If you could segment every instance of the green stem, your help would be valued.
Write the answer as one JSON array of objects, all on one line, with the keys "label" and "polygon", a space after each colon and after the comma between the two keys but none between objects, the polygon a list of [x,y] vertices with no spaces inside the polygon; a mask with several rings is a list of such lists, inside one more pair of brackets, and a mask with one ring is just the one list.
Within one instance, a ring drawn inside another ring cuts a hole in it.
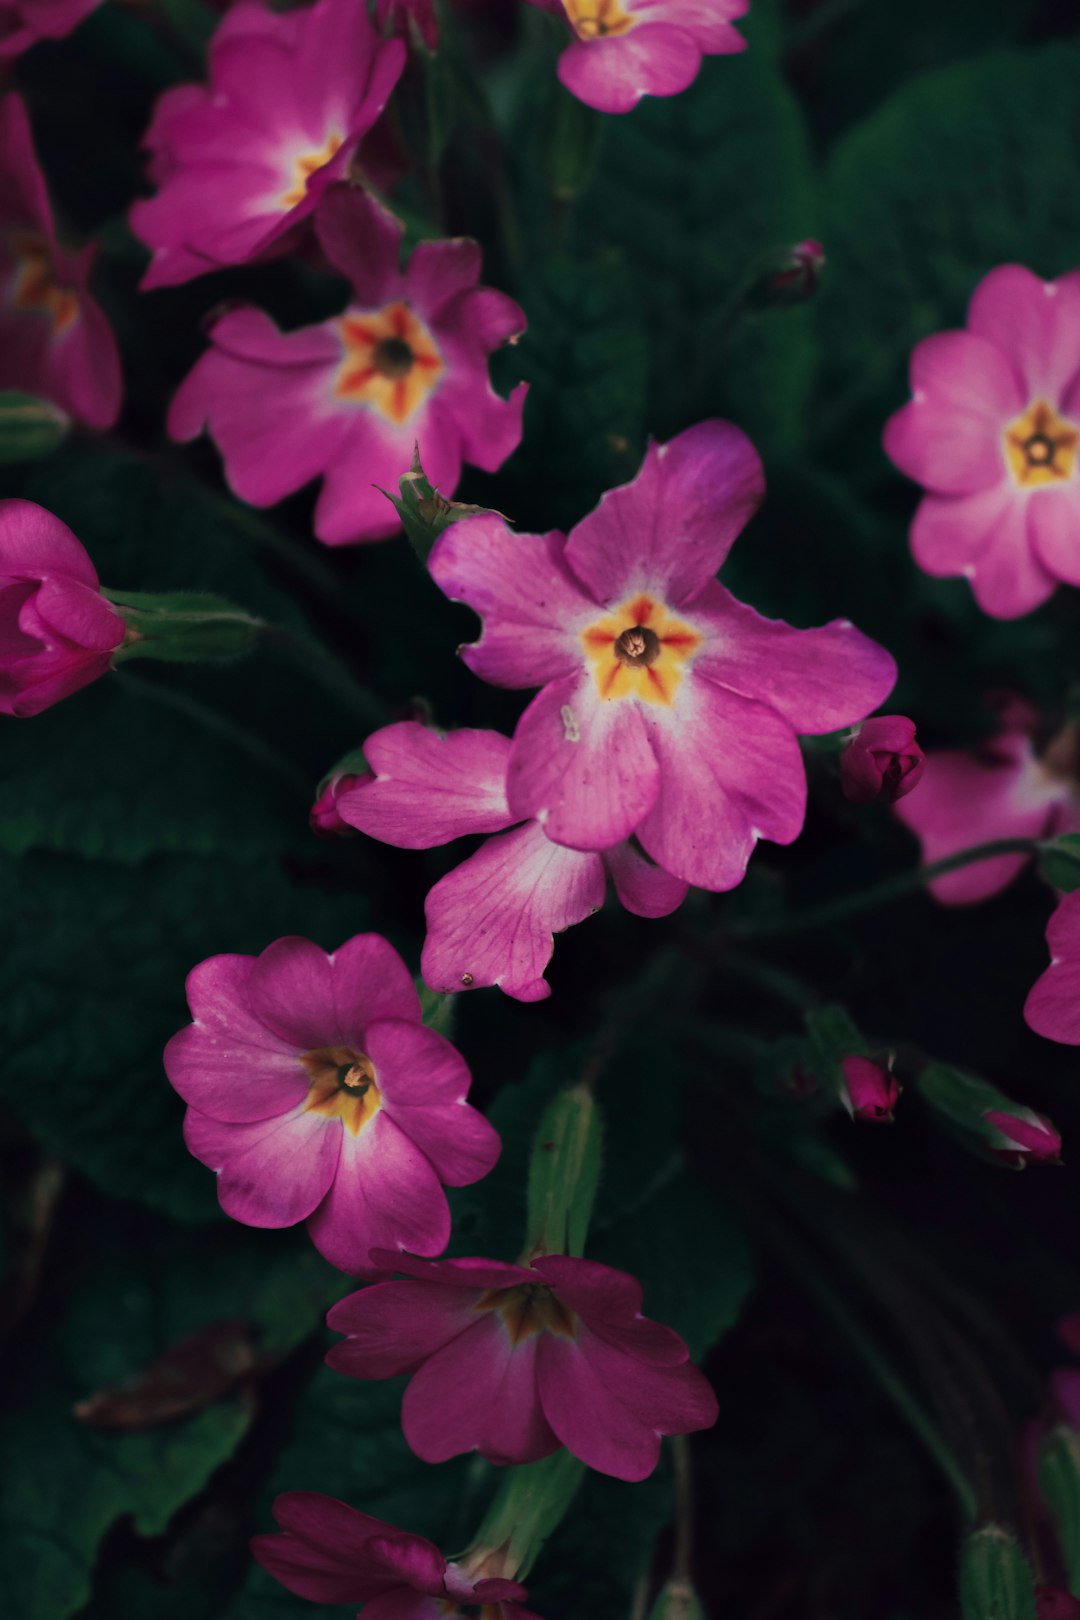
[{"label": "green stem", "polygon": [[179,479],[197,493],[199,499],[239,534],[273,555],[338,617],[345,609],[341,581],[331,568],[295,542],[274,523],[260,515],[256,510],[220,494],[193,478],[185,469],[170,461],[166,464],[169,477]]},{"label": "green stem", "polygon": [[692,1575],[692,1567],[695,1506],[693,1472],[688,1437],[683,1433],[671,1438],[675,1494],[675,1543],[672,1561],[672,1577],[689,1585]]}]

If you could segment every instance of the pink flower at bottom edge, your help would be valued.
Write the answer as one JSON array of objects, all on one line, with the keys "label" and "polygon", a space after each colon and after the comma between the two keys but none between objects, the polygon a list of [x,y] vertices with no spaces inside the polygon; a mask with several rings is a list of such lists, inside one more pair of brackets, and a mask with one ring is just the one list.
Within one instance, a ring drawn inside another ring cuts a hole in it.
[{"label": "pink flower at bottom edge", "polygon": [[1074,891],[1060,899],[1047,927],[1047,940],[1052,962],[1035,983],[1027,996],[1024,1009],[1025,1020],[1036,1033],[1063,1044],[1080,1045],[1080,891]]},{"label": "pink flower at bottom edge", "polygon": [[377,1256],[407,1276],[357,1292],[331,1308],[327,1325],[348,1337],[328,1352],[327,1363],[350,1376],[370,1380],[411,1373],[402,1408],[403,1433],[416,1455],[433,1464],[474,1449],[495,1464],[523,1463],[540,1459],[563,1445],[591,1468],[624,1480],[642,1480],[656,1468],[662,1436],[709,1428],[717,1419],[716,1397],[677,1333],[641,1315],[642,1290],[633,1277],[593,1261],[550,1255],[519,1266],[478,1258],[432,1262]]},{"label": "pink flower at bottom edge", "polygon": [[382,936],[363,933],[329,955],[303,937],[280,938],[256,957],[226,954],[205,960],[188,975],[187,994],[194,1022],[172,1038],[165,1051],[165,1072],[188,1106],[184,1136],[191,1153],[218,1174],[218,1197],[226,1213],[247,1225],[277,1229],[306,1220],[314,1244],[334,1266],[360,1276],[386,1271],[372,1262],[372,1249],[439,1253],[450,1238],[450,1217],[442,1185],[467,1185],[486,1175],[498,1158],[500,1139],[485,1118],[465,1102],[471,1079],[462,1057],[448,1041],[422,1024],[419,999],[405,963]]},{"label": "pink flower at bottom edge", "polygon": [[554,950],[553,935],[593,914],[603,904],[607,877],[611,876],[623,906],[637,916],[660,917],[677,909],[688,887],[653,864],[628,842],[601,854],[571,850],[551,842],[535,820],[518,825],[506,802],[506,772],[511,740],[495,732],[465,729],[443,734],[415,722],[400,722],[381,729],[366,740],[363,751],[373,773],[339,795],[335,812],[351,826],[392,846],[415,849],[434,847],[469,834],[496,834],[430,890],[425,906],[428,929],[420,966],[430,988],[447,993],[495,984],[515,999],[534,1002],[551,994],[543,975]]}]

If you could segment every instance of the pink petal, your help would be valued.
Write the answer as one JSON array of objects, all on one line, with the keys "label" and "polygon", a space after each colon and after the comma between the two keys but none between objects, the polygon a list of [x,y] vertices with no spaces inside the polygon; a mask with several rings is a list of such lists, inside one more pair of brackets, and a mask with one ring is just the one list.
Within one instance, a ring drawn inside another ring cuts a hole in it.
[{"label": "pink petal", "polygon": [[403,1400],[402,1427],[411,1449],[426,1462],[436,1463],[472,1450],[497,1463],[525,1463],[550,1454],[558,1443],[542,1412],[536,1385],[537,1346],[542,1336],[532,1336],[512,1347],[497,1310],[478,1314],[472,1327],[430,1357],[410,1381]]},{"label": "pink petal", "polygon": [[321,246],[332,266],[352,283],[354,304],[363,311],[376,309],[405,293],[405,284],[399,268],[403,228],[399,220],[366,193],[347,183],[337,183],[327,188],[320,200],[316,216],[316,231]]},{"label": "pink petal", "polygon": [[272,943],[253,961],[247,991],[248,1004],[252,1012],[267,1028],[301,1052],[339,1043],[345,1039],[339,1028],[331,963],[327,954],[312,942],[299,936],[288,936]]},{"label": "pink petal", "polygon": [[891,418],[885,427],[884,448],[897,467],[926,488],[940,494],[970,494],[1001,481],[1004,470],[1003,434],[1006,427],[1029,403],[1003,350],[993,342],[966,331],[950,331],[927,338],[915,348],[911,361],[912,401]]},{"label": "pink petal", "polygon": [[384,491],[396,491],[402,476],[409,470],[415,448],[419,443],[422,461],[434,484],[448,495],[453,493],[460,476],[460,456],[457,436],[448,439],[433,417],[430,403],[399,428],[361,405],[341,413],[347,432],[327,465],[324,482],[315,510],[315,535],[328,545],[350,544],[387,538],[400,530],[400,519]]},{"label": "pink petal", "polygon": [[409,1277],[478,1292],[501,1288],[509,1288],[534,1282],[535,1278],[530,1268],[480,1257],[428,1260],[405,1253],[375,1250],[373,1255],[381,1268],[395,1270]]},{"label": "pink petal", "polygon": [[631,112],[643,95],[670,96],[685,90],[696,76],[701,64],[701,50],[690,33],[676,27],[658,24],[640,24],[629,33],[619,36],[587,41],[576,40],[561,54],[557,75],[565,87],[580,100],[604,113]]},{"label": "pink petal", "polygon": [[542,1256],[532,1262],[533,1269],[553,1290],[559,1299],[579,1316],[592,1332],[636,1359],[660,1366],[678,1366],[689,1360],[689,1351],[684,1341],[671,1329],[641,1315],[642,1291],[636,1278],[598,1262],[564,1256]]},{"label": "pink petal", "polygon": [[968,308],[968,328],[996,345],[1011,361],[1027,404],[1040,397],[1057,406],[1080,369],[1080,273],[1074,272],[1048,283],[1020,265],[1004,265],[990,272],[975,290]]},{"label": "pink petal", "polygon": [[333,1186],[308,1223],[308,1231],[321,1254],[340,1269],[359,1276],[381,1269],[372,1264],[372,1249],[406,1249],[419,1255],[434,1255],[446,1247],[450,1234],[450,1218],[445,1196],[430,1162],[392,1120],[383,1108],[358,1135],[341,1130],[341,1154]]},{"label": "pink petal", "polygon": [[918,509],[911,530],[911,546],[917,564],[934,577],[963,575],[969,579],[980,608],[995,618],[1013,618],[1030,611],[1051,595],[1058,582],[1041,566],[1030,546],[1027,527],[1027,501],[1006,476],[995,487],[966,497],[925,496]]},{"label": "pink petal", "polygon": [[418,1025],[421,1017],[420,1001],[412,975],[400,955],[380,934],[369,933],[354,936],[330,956],[337,1032],[335,1039],[363,1050],[369,1026],[377,1020],[394,1019]]},{"label": "pink petal", "polygon": [[1045,1037],[1068,1045],[1080,1045],[1080,891],[1062,897],[1047,928],[1047,941],[1052,957],[1051,964],[1034,984],[1025,1003],[1024,1016],[1031,1029]]},{"label": "pink petal", "polygon": [[221,1206],[233,1219],[258,1228],[289,1227],[311,1215],[333,1182],[340,1152],[342,1133],[340,1123],[301,1106],[289,1114],[244,1124],[223,1123],[188,1108],[183,1132],[189,1152],[219,1174],[218,1195]]},{"label": "pink petal", "polygon": [[473,1307],[481,1294],[450,1285],[412,1279],[374,1284],[346,1297],[331,1308],[326,1321],[331,1330],[349,1335],[344,1341],[334,1344],[325,1356],[328,1364],[336,1370],[357,1379],[382,1379],[412,1372],[440,1348],[476,1323]]},{"label": "pink petal", "polygon": [[506,802],[505,778],[511,740],[493,731],[463,729],[444,734],[417,722],[401,722],[383,728],[365,740],[364,753],[375,779],[362,781],[339,797],[337,809],[347,823],[372,837],[400,848],[429,848],[471,833],[500,831],[513,821]]},{"label": "pink petal", "polygon": [[676,910],[686,896],[688,885],[662,869],[644,856],[630,840],[603,852],[603,862],[614,883],[619,900],[623,907],[634,915],[652,918],[667,916]]},{"label": "pink petal", "polygon": [[66,525],[44,508],[31,501],[11,497],[0,501],[0,577],[35,579],[53,575],[75,581],[95,590],[99,587],[98,576],[85,549]]},{"label": "pink petal", "polygon": [[96,590],[64,577],[52,577],[44,580],[33,600],[33,608],[36,618],[67,643],[81,649],[94,652],[112,652],[125,638],[125,624],[123,618]]},{"label": "pink petal", "polygon": [[287,1492],[275,1499],[274,1515],[285,1534],[257,1536],[251,1544],[256,1560],[289,1590],[316,1603],[360,1603],[401,1583],[388,1571],[385,1558],[378,1556],[386,1539],[417,1541],[439,1556],[434,1548],[417,1537],[408,1537],[390,1525],[358,1512],[341,1501],[313,1492]]},{"label": "pink petal", "polygon": [[446,1038],[418,1023],[379,1020],[366,1030],[365,1045],[375,1069],[385,1112],[427,1158],[444,1185],[463,1186],[480,1179],[492,1169],[500,1153],[500,1137],[484,1116],[465,1102],[472,1078],[462,1057]]},{"label": "pink petal", "polygon": [[0,216],[7,225],[27,225],[39,227],[51,242],[56,238],[44,175],[38,162],[25,103],[19,94],[12,92],[0,97]]},{"label": "pink petal", "polygon": [[445,304],[462,293],[476,288],[482,268],[482,252],[479,244],[470,238],[458,237],[448,239],[420,241],[413,251],[405,277],[406,294],[415,307],[428,319],[433,318]]},{"label": "pink petal", "polygon": [[1080,586],[1080,503],[1076,483],[1058,489],[1050,488],[1035,491],[1028,500],[1028,535],[1038,562],[1055,578],[1073,586]]}]

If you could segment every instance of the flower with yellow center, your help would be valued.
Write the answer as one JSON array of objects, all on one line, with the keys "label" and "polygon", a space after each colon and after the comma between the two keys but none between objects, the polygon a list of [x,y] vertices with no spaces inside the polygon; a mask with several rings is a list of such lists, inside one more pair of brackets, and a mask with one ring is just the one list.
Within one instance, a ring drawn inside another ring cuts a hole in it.
[{"label": "flower with yellow center", "polygon": [[371,1121],[382,1106],[381,1092],[376,1082],[374,1067],[367,1055],[344,1046],[314,1049],[301,1055],[300,1061],[312,1080],[304,1110],[340,1119],[344,1127],[356,1137]]},{"label": "flower with yellow center", "polygon": [[320,149],[303,153],[293,160],[289,184],[278,200],[283,209],[290,210],[305,200],[309,178],[334,158],[344,142],[344,136],[336,132],[331,132]]},{"label": "flower with yellow center", "polygon": [[431,334],[405,302],[396,301],[369,315],[344,315],[337,327],[345,353],[333,387],[337,399],[372,407],[397,427],[405,423],[427,398],[443,370],[443,362]]},{"label": "flower with yellow center", "polygon": [[546,1331],[571,1340],[575,1335],[575,1314],[559,1300],[549,1288],[542,1284],[525,1284],[517,1287],[487,1290],[472,1308],[477,1313],[496,1311],[501,1317],[511,1345],[515,1346],[527,1339]]},{"label": "flower with yellow center", "polygon": [[52,248],[44,236],[35,232],[19,232],[12,237],[12,245],[19,265],[10,298],[12,307],[17,310],[42,314],[49,319],[54,335],[61,335],[79,316],[79,297],[73,290],[60,284],[57,278]]},{"label": "flower with yellow center", "polygon": [[621,604],[609,614],[585,628],[581,637],[601,699],[609,700],[635,696],[645,703],[671,705],[686,665],[701,643],[701,636],[648,593],[641,592]]},{"label": "flower with yellow center", "polygon": [[569,21],[579,39],[586,41],[623,35],[635,26],[638,19],[623,9],[618,0],[562,0]]},{"label": "flower with yellow center", "polygon": [[1023,488],[1042,487],[1070,480],[1076,475],[1077,451],[1080,444],[1080,427],[1063,417],[1046,400],[1040,399],[1033,402],[1023,414],[1012,421],[1004,431],[1004,448],[1007,464],[1016,483]]}]

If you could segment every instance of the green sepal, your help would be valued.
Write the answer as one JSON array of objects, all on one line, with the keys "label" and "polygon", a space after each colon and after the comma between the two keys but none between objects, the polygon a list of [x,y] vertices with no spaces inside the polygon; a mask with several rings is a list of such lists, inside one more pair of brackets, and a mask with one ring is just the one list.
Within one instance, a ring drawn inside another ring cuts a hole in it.
[{"label": "green sepal", "polygon": [[601,1115],[590,1089],[577,1085],[557,1095],[543,1113],[533,1141],[528,1180],[525,1254],[529,1257],[540,1254],[568,1254],[577,1258],[583,1254],[599,1176],[602,1139]]},{"label": "green sepal", "polygon": [[418,977],[415,981],[420,1000],[423,1024],[449,1040],[453,1039],[456,1020],[456,996],[433,991]]},{"label": "green sepal", "polygon": [[429,555],[437,539],[450,524],[463,518],[489,512],[488,508],[451,501],[436,491],[423,472],[419,457],[418,446],[414,446],[414,454],[410,471],[401,477],[398,496],[382,490],[396,508],[407,538],[422,565],[426,567]]},{"label": "green sepal", "polygon": [[1051,886],[1066,893],[1071,893],[1080,888],[1080,834],[1070,833],[1061,836],[1042,848],[1038,862],[1040,875]]},{"label": "green sepal", "polygon": [[0,390],[0,463],[20,462],[41,458],[56,449],[65,437],[70,427],[70,420],[64,412],[50,402],[18,392]]},{"label": "green sepal", "polygon": [[357,747],[344,755],[323,776],[318,785],[316,796],[320,795],[332,780],[344,776],[361,776],[371,772],[362,747]]},{"label": "green sepal", "polygon": [[990,1525],[977,1530],[967,1538],[961,1553],[960,1578],[961,1620],[1036,1620],[1035,1591],[1032,1573],[1013,1534],[1002,1526]]},{"label": "green sepal", "polygon": [[1042,1444],[1039,1456],[1039,1481],[1043,1497],[1053,1519],[1058,1541],[1065,1565],[1069,1589],[1074,1596],[1080,1595],[1080,1433],[1062,1424],[1053,1429]]},{"label": "green sepal", "polygon": [[565,1517],[586,1473],[585,1465],[562,1448],[540,1462],[509,1468],[470,1549],[459,1562],[481,1568],[489,1556],[498,1552],[500,1568],[511,1580],[527,1577],[544,1544]]},{"label": "green sepal", "polygon": [[695,1590],[684,1580],[673,1578],[664,1584],[648,1616],[648,1620],[705,1620],[705,1612]]},{"label": "green sepal", "polygon": [[833,1005],[809,1011],[804,1015],[810,1044],[810,1066],[824,1092],[842,1104],[847,1095],[842,1066],[843,1060],[851,1055],[871,1056],[871,1047],[843,1007]]},{"label": "green sepal", "polygon": [[118,609],[128,626],[128,637],[114,656],[114,665],[136,657],[176,662],[232,661],[252,651],[263,623],[224,599],[207,593],[190,592],[144,593],[103,589],[102,594]]},{"label": "green sepal", "polygon": [[[985,1117],[989,1111],[1006,1113],[1019,1119],[1037,1120],[1034,1111],[1018,1104],[984,1079],[943,1063],[930,1063],[922,1072],[917,1081],[918,1089],[926,1101],[962,1144],[981,1158],[1010,1169],[1024,1168],[1023,1156],[1013,1142]],[[1009,1155],[1015,1155],[1017,1162],[1013,1162]]]}]

